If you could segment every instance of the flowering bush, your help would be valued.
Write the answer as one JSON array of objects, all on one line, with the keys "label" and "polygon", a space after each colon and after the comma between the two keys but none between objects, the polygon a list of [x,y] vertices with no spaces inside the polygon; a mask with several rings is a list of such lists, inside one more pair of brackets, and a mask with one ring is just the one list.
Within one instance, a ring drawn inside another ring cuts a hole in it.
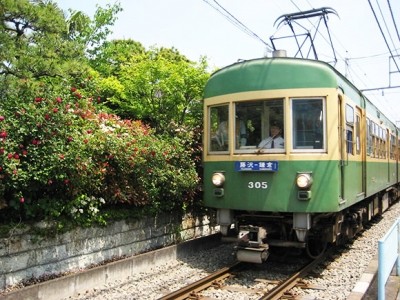
[{"label": "flowering bush", "polygon": [[198,179],[194,164],[190,157],[191,151],[185,147],[186,142],[178,137],[155,136],[151,128],[138,121],[123,120],[114,115],[96,111],[95,105],[97,101],[83,95],[73,86],[69,91],[55,96],[50,92],[33,96],[28,94],[22,98],[10,100],[0,108],[0,208],[5,206],[22,211],[24,216],[37,218],[65,216],[70,216],[74,219],[94,220],[103,204],[125,203],[139,206],[148,205],[163,209],[167,209],[182,204],[182,200],[193,195]]}]

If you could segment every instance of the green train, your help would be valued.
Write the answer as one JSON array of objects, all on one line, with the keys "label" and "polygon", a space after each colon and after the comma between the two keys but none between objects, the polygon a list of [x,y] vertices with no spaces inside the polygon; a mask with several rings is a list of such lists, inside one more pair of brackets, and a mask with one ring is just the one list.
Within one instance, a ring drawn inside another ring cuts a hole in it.
[{"label": "green train", "polygon": [[319,257],[329,244],[338,244],[353,237],[373,217],[382,213],[398,198],[399,176],[399,129],[349,81],[329,64],[315,60],[283,57],[279,51],[276,56],[239,62],[219,70],[211,76],[204,89],[204,205],[217,209],[217,220],[223,235],[233,235],[237,237],[236,255],[238,260],[257,263],[264,263],[272,249],[296,248],[304,249],[310,257]]}]

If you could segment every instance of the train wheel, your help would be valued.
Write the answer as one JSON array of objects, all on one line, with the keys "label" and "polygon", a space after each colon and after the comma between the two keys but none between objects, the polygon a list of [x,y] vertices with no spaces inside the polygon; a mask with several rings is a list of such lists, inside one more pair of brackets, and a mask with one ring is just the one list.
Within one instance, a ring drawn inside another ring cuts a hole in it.
[{"label": "train wheel", "polygon": [[306,252],[309,257],[313,259],[315,259],[323,255],[327,248],[327,242],[322,232],[311,232],[309,231],[306,237]]}]

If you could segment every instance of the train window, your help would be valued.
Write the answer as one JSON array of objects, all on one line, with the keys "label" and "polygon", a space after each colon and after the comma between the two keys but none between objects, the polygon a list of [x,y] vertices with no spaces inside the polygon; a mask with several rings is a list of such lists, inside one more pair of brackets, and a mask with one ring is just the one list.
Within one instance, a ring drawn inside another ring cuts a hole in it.
[{"label": "train window", "polygon": [[325,117],[323,99],[292,99],[292,114],[293,118],[292,122],[293,126],[293,149],[324,149],[324,115]]},{"label": "train window", "polygon": [[354,122],[354,108],[347,104],[346,107],[346,122],[350,124],[353,124]]},{"label": "train window", "polygon": [[359,155],[361,154],[360,136],[360,132],[361,132],[360,128],[360,124],[361,120],[360,116],[357,113],[356,118],[356,154]]},{"label": "train window", "polygon": [[396,158],[396,139],[395,135],[391,134],[390,137],[390,159],[395,160]]},{"label": "train window", "polygon": [[371,121],[367,118],[366,134],[367,142],[367,155],[371,156],[372,152],[372,134],[371,125],[372,125]]},{"label": "train window", "polygon": [[[262,149],[262,153],[267,152],[282,152],[284,148],[284,133],[283,122],[284,118],[283,101],[282,99],[267,99],[269,100],[239,102],[235,103],[235,149],[238,153],[252,151],[253,153],[255,149]],[[278,129],[272,128],[278,126]]]},{"label": "train window", "polygon": [[353,128],[349,126],[347,126],[346,133],[346,150],[348,154],[353,154]]},{"label": "train window", "polygon": [[228,105],[223,105],[219,106],[210,107],[209,112],[209,135],[210,139],[209,143],[211,152],[217,151],[219,152],[224,151],[228,151],[229,141],[229,130]]},{"label": "train window", "polygon": [[371,125],[372,147],[372,157],[378,157],[378,127],[376,123],[371,121]]},{"label": "train window", "polygon": [[354,141],[354,108],[347,104],[346,105],[346,112],[345,110],[346,116],[345,114],[346,122],[346,150],[348,154],[350,154],[354,155],[354,145],[353,147]]}]

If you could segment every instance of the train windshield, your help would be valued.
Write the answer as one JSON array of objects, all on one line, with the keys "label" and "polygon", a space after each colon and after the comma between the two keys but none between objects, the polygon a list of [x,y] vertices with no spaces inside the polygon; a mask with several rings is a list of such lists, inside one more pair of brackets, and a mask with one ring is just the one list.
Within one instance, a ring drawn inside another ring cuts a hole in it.
[{"label": "train windshield", "polygon": [[262,150],[262,152],[284,152],[285,145],[284,142],[284,118],[283,99],[272,99],[270,100],[240,102],[235,104],[235,150],[238,152],[252,150]]},{"label": "train windshield", "polygon": [[325,103],[323,98],[314,98],[310,99],[298,98],[290,98],[291,107],[291,111],[288,115],[291,128],[285,128],[285,118],[284,99],[271,99],[236,102],[231,105],[227,104],[221,105],[210,106],[208,111],[209,115],[208,135],[209,139],[209,152],[217,154],[229,154],[232,146],[235,153],[285,153],[287,142],[290,139],[291,149],[295,151],[306,151],[319,152],[325,150]]}]

